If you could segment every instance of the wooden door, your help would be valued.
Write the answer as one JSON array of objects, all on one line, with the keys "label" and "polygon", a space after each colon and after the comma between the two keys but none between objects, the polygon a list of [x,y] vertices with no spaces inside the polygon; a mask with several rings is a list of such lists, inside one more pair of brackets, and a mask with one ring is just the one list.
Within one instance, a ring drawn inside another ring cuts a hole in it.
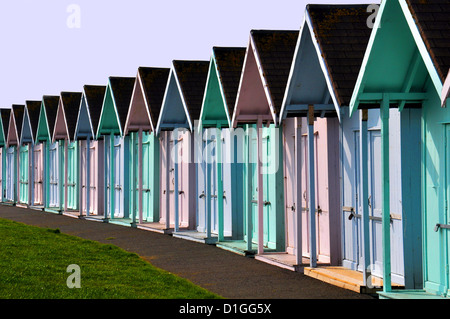
[{"label": "wooden door", "polygon": [[[295,151],[295,118],[289,118],[284,121],[285,124],[283,128],[284,132],[283,142],[284,144],[283,150],[284,154],[283,158],[285,201],[285,223],[286,251],[290,254],[294,254],[296,251],[296,244],[297,228],[296,230],[297,209],[295,201],[295,178],[296,174]],[[301,213],[301,205],[298,205],[298,210],[299,208]],[[296,164],[300,166],[301,162]]]},{"label": "wooden door", "polygon": [[369,152],[368,156],[369,160],[369,226],[371,234],[371,255],[372,273],[377,276],[382,276],[382,272],[383,266],[382,261],[382,224],[381,220],[382,214],[382,198],[381,175],[381,131],[377,130],[369,131],[369,144],[368,146]]},{"label": "wooden door", "polygon": [[29,176],[29,146],[28,144],[19,147],[20,151],[19,168],[19,201],[22,203],[27,204],[28,202],[28,198],[29,194],[28,190]]},{"label": "wooden door", "polygon": [[34,172],[34,205],[42,205],[43,203],[43,144],[41,143],[34,147],[34,168],[33,166]]},{"label": "wooden door", "polygon": [[204,155],[204,151],[206,147],[206,142],[205,133],[206,129],[203,129],[203,133],[201,137],[202,142],[199,151],[199,160],[196,164],[197,178],[196,189],[197,211],[196,219],[197,223],[197,232],[206,232],[207,227],[206,204],[206,159]]},{"label": "wooden door", "polygon": [[67,190],[67,208],[74,210],[78,208],[78,152],[77,141],[68,144],[68,157],[66,160],[68,161],[67,166],[67,186],[66,184]]},{"label": "wooden door", "polygon": [[15,199],[15,187],[16,183],[15,182],[16,173],[15,166],[16,168],[15,154],[15,146],[11,146],[7,149],[6,168],[6,199],[10,201],[14,201]]},{"label": "wooden door", "polygon": [[151,198],[153,191],[151,188],[150,180],[151,176],[150,175],[150,171],[151,141],[150,134],[146,132],[141,133],[143,137],[142,148],[142,199],[143,219],[148,222],[151,218]]},{"label": "wooden door", "polygon": [[49,199],[49,207],[59,207],[59,191],[58,187],[59,179],[59,166],[58,145],[58,141],[49,146],[49,195],[48,193]]},{"label": "wooden door", "polygon": [[124,177],[123,173],[124,169],[123,146],[124,139],[119,136],[114,136],[114,169],[113,167],[114,174],[113,178],[114,196],[114,217],[119,218],[124,218],[123,205],[123,192],[124,194],[123,185]]}]

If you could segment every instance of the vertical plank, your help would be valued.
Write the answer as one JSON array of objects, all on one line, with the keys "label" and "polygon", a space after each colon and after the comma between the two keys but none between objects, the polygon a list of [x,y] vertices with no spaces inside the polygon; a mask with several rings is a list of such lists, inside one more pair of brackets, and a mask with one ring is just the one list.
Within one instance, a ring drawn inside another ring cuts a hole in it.
[{"label": "vertical plank", "polygon": [[382,186],[382,235],[383,257],[383,292],[391,292],[391,272],[390,225],[390,196],[389,173],[389,97],[387,94],[383,94],[383,98],[380,109],[381,125],[381,139],[382,146],[381,144]]},{"label": "vertical plank", "polygon": [[110,134],[110,141],[109,145],[110,147],[109,152],[110,150],[109,172],[110,178],[109,176],[110,184],[110,218],[112,219],[114,218],[115,208],[115,195],[115,188],[114,167],[114,134],[112,131]]},{"label": "vertical plank", "polygon": [[246,191],[244,203],[246,203],[247,221],[247,251],[252,251],[252,234],[253,230],[252,215],[252,182],[251,165],[250,161],[251,157],[251,139],[250,132],[251,134],[250,125],[246,124],[245,149],[246,154],[245,159],[246,163]]},{"label": "vertical plank", "polygon": [[178,130],[176,127],[173,131],[173,137],[174,143],[173,141],[174,149],[174,202],[174,206],[175,210],[174,214],[175,220],[174,231],[177,232],[179,231],[179,189],[178,185],[179,179],[178,173],[179,168],[178,161],[178,154],[179,150],[178,149],[179,145],[178,138]]},{"label": "vertical plank", "polygon": [[258,254],[263,254],[264,250],[264,225],[263,221],[264,217],[264,196],[263,198],[264,192],[263,182],[262,167],[262,140],[263,136],[262,123],[262,119],[258,116],[257,125],[257,172],[258,194],[258,202],[257,206],[258,208]]},{"label": "vertical plank", "polygon": [[136,199],[135,192],[136,170],[135,159],[135,133],[131,131],[130,136],[130,140],[131,138],[130,145],[130,168],[131,172],[130,174],[132,182],[131,184],[130,191],[131,194],[130,199],[130,206],[132,214],[132,225],[136,225]]},{"label": "vertical plank", "polygon": [[223,183],[222,160],[222,136],[221,132],[222,132],[220,123],[218,123],[216,131],[216,160],[217,170],[216,168],[218,191],[217,189],[218,211],[218,240],[223,242],[224,238],[224,197],[223,193],[224,193],[223,189],[224,187]]},{"label": "vertical plank", "polygon": [[86,162],[85,160],[86,166],[86,180],[85,184],[86,190],[86,196],[85,194],[86,200],[86,215],[89,216],[90,214],[90,173],[91,175],[90,168],[90,140],[91,136],[89,134],[86,140]]},{"label": "vertical plank", "polygon": [[170,134],[167,130],[165,133],[166,151],[166,163],[165,167],[166,171],[166,199],[165,197],[166,203],[166,210],[165,215],[166,213],[165,221],[166,229],[170,229],[170,180],[169,182],[170,176],[170,155],[171,157],[170,150]]},{"label": "vertical plank", "polygon": [[212,211],[211,204],[211,166],[210,162],[212,161],[211,154],[209,147],[210,137],[210,129],[206,129],[205,132],[206,136],[205,137],[205,149],[207,150],[206,154],[205,163],[206,183],[205,188],[205,199],[206,221],[206,235],[208,239],[211,237],[211,222],[212,218],[211,209]]},{"label": "vertical plank", "polygon": [[301,126],[301,118],[295,117],[295,140],[294,151],[295,165],[294,163],[295,171],[295,197],[294,201],[297,218],[296,223],[296,232],[297,236],[296,241],[296,261],[297,265],[302,265],[302,226],[302,196],[301,175],[302,171],[301,166],[301,141],[302,137]]},{"label": "vertical plank", "polygon": [[[142,156],[143,158],[143,136],[142,127],[140,127],[138,133],[138,165],[139,169],[138,176],[138,199],[139,219],[139,223],[143,223],[143,198],[142,194],[143,182],[143,166],[142,168],[143,161]],[[133,185],[130,186],[134,187]],[[133,146],[132,149],[134,148]]]},{"label": "vertical plank", "polygon": [[316,222],[315,209],[316,205],[315,200],[315,179],[314,140],[314,106],[309,104],[308,117],[308,177],[309,187],[308,191],[309,197],[309,211],[310,221],[309,225],[310,245],[310,267],[314,268],[317,266],[316,245]]},{"label": "vertical plank", "polygon": [[66,213],[68,206],[68,162],[69,158],[68,153],[68,147],[69,141],[70,140],[66,139],[64,141],[64,210]]},{"label": "vertical plank", "polygon": [[361,196],[362,218],[362,233],[363,245],[362,249],[363,255],[363,282],[365,286],[371,285],[370,252],[369,216],[368,197],[369,196],[368,189],[368,114],[368,110],[360,110],[360,163],[361,167],[360,171],[361,189],[362,189]]}]

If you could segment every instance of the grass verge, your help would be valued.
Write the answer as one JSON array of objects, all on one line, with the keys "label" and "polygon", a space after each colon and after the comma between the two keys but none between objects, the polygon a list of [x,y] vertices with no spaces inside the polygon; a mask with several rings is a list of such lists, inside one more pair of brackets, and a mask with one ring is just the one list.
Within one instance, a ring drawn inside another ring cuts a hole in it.
[{"label": "grass verge", "polygon": [[[60,233],[59,229],[49,229],[32,226],[0,218],[0,298],[29,299],[139,299],[143,298],[158,299],[208,299],[220,297],[184,279],[153,266],[142,259],[136,254],[127,252],[119,247],[112,245],[103,244]],[[79,275],[81,288],[69,288],[67,282],[76,284],[75,273],[67,271],[68,266],[73,264],[78,265],[80,270]]]}]

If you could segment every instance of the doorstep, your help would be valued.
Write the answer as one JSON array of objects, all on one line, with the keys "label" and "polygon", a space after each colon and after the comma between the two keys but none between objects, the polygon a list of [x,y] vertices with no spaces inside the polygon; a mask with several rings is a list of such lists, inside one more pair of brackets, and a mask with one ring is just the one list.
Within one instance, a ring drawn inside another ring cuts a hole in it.
[{"label": "doorstep", "polygon": [[[364,285],[363,278],[363,273],[359,271],[353,270],[340,266],[325,266],[316,268],[306,267],[304,269],[304,274],[308,276],[328,283],[342,288],[354,291],[358,293],[373,294],[383,289],[383,280],[378,277],[372,276],[372,286],[370,287]],[[403,286],[393,283],[392,284],[392,289],[400,289],[404,288]]]}]

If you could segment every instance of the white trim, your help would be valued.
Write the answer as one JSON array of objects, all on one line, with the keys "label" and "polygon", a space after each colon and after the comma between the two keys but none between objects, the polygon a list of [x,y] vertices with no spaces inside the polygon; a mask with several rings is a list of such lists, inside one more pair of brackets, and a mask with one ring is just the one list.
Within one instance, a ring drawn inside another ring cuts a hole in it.
[{"label": "white trim", "polygon": [[[177,76],[176,72],[174,72],[175,76],[175,79],[178,89],[182,102],[188,122],[190,129],[191,133],[193,131],[193,127],[190,116],[185,100],[181,86],[178,80],[178,76]],[[174,69],[175,71],[175,68]]]},{"label": "white trim", "polygon": [[333,101],[338,118],[339,122],[341,121],[340,114],[340,106],[337,100],[336,93],[330,79],[330,75],[327,68],[319,45],[316,37],[314,33],[311,18],[307,9],[305,13],[305,18],[307,26],[308,26],[313,44],[316,50],[317,56],[328,88],[328,90]]},{"label": "white trim", "polygon": [[364,86],[362,82],[364,75],[372,49],[375,39],[377,31],[381,28],[381,21],[386,5],[387,1],[382,0],[376,17],[366,50],[361,66],[355,86],[352,95],[349,105],[349,115],[352,116],[355,110],[354,109],[357,99],[360,93]]},{"label": "white trim", "polygon": [[427,48],[421,36],[417,25],[414,20],[407,4],[405,0],[399,0],[399,3],[403,12],[412,34],[418,49],[422,57],[426,67],[428,71],[432,81],[439,96],[440,96],[442,91],[443,85],[432,59],[431,58]]},{"label": "white trim", "polygon": [[247,62],[248,56],[250,50],[249,49],[250,44],[249,44],[246,49],[246,51],[242,69],[240,78],[239,85],[237,93],[236,98],[233,115],[231,124],[233,125],[230,127],[235,128],[237,125],[237,121],[236,119],[238,108],[237,108],[239,100],[241,88],[242,88],[243,80],[244,73]]},{"label": "white trim", "polygon": [[271,97],[269,89],[269,85],[266,79],[265,73],[263,69],[257,49],[254,42],[253,36],[251,34],[250,39],[250,47],[252,48],[255,59],[258,69],[262,83],[263,87],[269,107],[275,125],[278,123],[276,114],[275,113],[275,109],[274,104]]},{"label": "white trim", "polygon": [[[290,101],[292,96],[292,88],[291,90],[292,82],[293,78],[296,67],[298,56],[301,46],[301,41],[303,34],[303,32],[306,21],[305,14],[303,17],[301,26],[299,31],[299,35],[297,41],[291,66],[289,74],[285,92],[282,103],[280,111],[279,125],[281,125],[283,120],[286,118],[287,114],[287,109],[286,105],[288,100]],[[305,9],[305,13],[306,15],[306,11]]]}]

